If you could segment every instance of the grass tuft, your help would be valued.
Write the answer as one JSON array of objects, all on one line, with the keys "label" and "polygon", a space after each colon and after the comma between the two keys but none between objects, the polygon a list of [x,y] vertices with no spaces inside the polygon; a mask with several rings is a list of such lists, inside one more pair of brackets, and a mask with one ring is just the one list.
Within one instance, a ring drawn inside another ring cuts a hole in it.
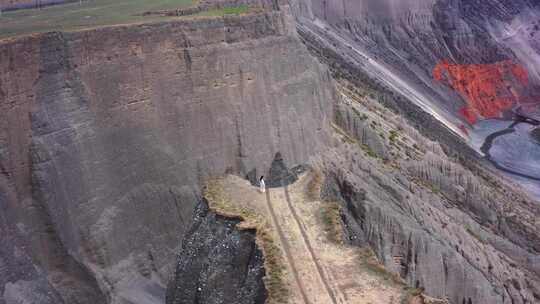
[{"label": "grass tuft", "polygon": [[341,218],[341,207],[338,203],[334,202],[323,202],[321,210],[321,217],[324,230],[329,240],[333,243],[339,244],[343,244],[343,232]]},{"label": "grass tuft", "polygon": [[425,304],[449,304],[449,301],[446,299],[440,299],[434,298],[427,296],[422,292],[424,292],[423,288],[413,288],[407,287],[403,296],[401,299],[401,304],[420,304],[418,303]]},{"label": "grass tuft", "polygon": [[370,157],[375,158],[379,158],[379,157],[376,152],[371,149],[372,148],[365,144],[359,144],[360,148]]},{"label": "grass tuft", "polygon": [[218,9],[211,9],[207,11],[204,11],[198,14],[195,15],[198,16],[216,16],[235,15],[239,15],[249,13],[250,9],[248,5],[241,5],[237,6],[231,7],[226,7]]},{"label": "grass tuft", "polygon": [[380,158],[376,152],[372,150],[370,146],[363,144],[359,142],[354,138],[352,137],[345,131],[334,123],[331,123],[332,128],[336,131],[336,133],[340,135],[343,142],[346,143],[353,144],[357,144],[369,157],[376,158],[376,159]]},{"label": "grass tuft", "polygon": [[399,135],[399,132],[395,130],[392,130],[391,129],[389,138],[392,143],[396,141]]},{"label": "grass tuft", "polygon": [[360,248],[358,252],[358,256],[361,266],[363,267],[372,274],[377,276],[381,278],[389,283],[405,288],[406,286],[404,282],[401,277],[397,274],[389,271],[380,263],[372,249],[368,247]]},{"label": "grass tuft", "polygon": [[334,123],[331,123],[332,128],[342,137],[342,141],[347,143],[352,144],[357,143],[357,140],[352,137],[345,131],[340,127]]},{"label": "grass tuft", "polygon": [[[417,303],[416,299],[420,297],[422,297],[423,290],[419,288],[417,288],[405,287],[405,292],[401,299],[401,304],[408,304]],[[422,299],[419,303],[424,303]]]},{"label": "grass tuft", "polygon": [[321,195],[321,191],[323,179],[323,175],[320,170],[316,169],[314,169],[311,174],[311,178],[307,184],[306,189],[306,194],[308,199],[313,201],[318,200],[320,199]]},{"label": "grass tuft", "polygon": [[467,224],[465,227],[466,231],[477,240],[482,243],[485,244],[486,242],[482,237],[473,230],[471,226]]}]

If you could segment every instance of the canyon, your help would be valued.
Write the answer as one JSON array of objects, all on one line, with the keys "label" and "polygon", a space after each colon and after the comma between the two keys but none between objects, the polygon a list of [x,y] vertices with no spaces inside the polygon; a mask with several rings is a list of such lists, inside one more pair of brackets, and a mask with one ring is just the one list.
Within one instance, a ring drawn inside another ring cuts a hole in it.
[{"label": "canyon", "polygon": [[[164,298],[164,288],[184,232],[189,227],[201,184],[205,177],[229,171],[244,174],[252,170],[265,171],[275,152],[279,151],[293,162],[304,163],[325,138],[316,125],[328,118],[331,108],[322,101],[330,99],[329,76],[301,45],[288,35],[280,12],[270,12],[251,16],[97,29],[78,33],[52,33],[3,43],[1,47],[2,143],[2,209],[7,218],[6,229],[14,231],[28,242],[28,251],[47,273],[58,272],[53,284],[67,302],[96,303],[93,293],[113,303],[120,303],[139,293],[153,297],[157,289]],[[95,292],[79,294],[73,290],[90,288]],[[75,269],[61,265],[64,259],[73,264]]]},{"label": "canyon", "polygon": [[[534,137],[540,81],[536,68],[540,52],[535,25],[540,16],[536,1],[410,0],[323,1],[314,0],[205,1],[208,7],[251,7],[246,13],[187,17],[7,37],[0,40],[0,304],[25,303],[94,303],[137,304],[166,303],[312,303],[298,293],[302,285],[332,290],[317,299],[352,304],[360,293],[378,303],[414,303],[520,304],[540,302],[540,210],[538,186],[540,151]],[[275,258],[261,240],[260,226],[246,227],[242,212],[217,210],[208,197],[208,183],[217,177],[226,177],[227,189],[222,195],[256,208],[264,205],[264,196],[254,189],[261,174],[267,177],[267,199],[280,207],[276,223],[265,230],[277,246]],[[372,250],[380,271],[401,287],[384,287],[379,278],[364,274],[361,262],[350,274],[357,282],[336,279],[327,286],[306,275],[306,282],[293,283],[292,268],[308,250],[298,244],[307,240],[319,248],[310,258],[327,250],[339,257],[306,264],[299,270],[325,278],[335,264],[355,268],[354,252],[360,248]],[[329,245],[316,218],[331,204],[337,207],[340,245]],[[303,252],[287,259],[287,237],[280,235],[280,228],[297,238],[291,244]],[[302,191],[317,179],[315,197],[309,199]],[[275,286],[275,276],[292,288],[287,293]],[[269,262],[274,258],[284,264],[281,268]]]},{"label": "canyon", "polygon": [[[305,36],[313,38],[335,53],[350,66],[354,66],[369,78],[375,80],[375,86],[384,86],[406,97],[441,122],[459,136],[479,153],[483,153],[480,148],[488,135],[503,130],[509,125],[499,121],[512,122],[513,110],[519,109],[518,114],[533,118],[538,117],[538,93],[540,81],[537,70],[538,38],[538,4],[534,1],[423,1],[411,0],[398,2],[390,1],[363,1],[361,5],[345,0],[329,4],[325,1],[300,1],[296,9],[301,30]],[[492,146],[491,160],[507,172],[515,172],[506,175],[525,185],[528,190],[536,195],[540,192],[537,184],[531,179],[522,179],[522,175],[537,177],[540,173],[534,163],[538,162],[538,149],[531,142],[529,134],[535,128],[521,124],[519,132],[496,139]],[[519,153],[513,153],[509,146],[510,141]]]}]

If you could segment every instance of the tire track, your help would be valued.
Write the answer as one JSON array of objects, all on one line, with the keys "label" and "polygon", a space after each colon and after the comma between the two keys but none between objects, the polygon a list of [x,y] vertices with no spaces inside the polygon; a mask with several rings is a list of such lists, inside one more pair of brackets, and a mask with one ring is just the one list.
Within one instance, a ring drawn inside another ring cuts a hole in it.
[{"label": "tire track", "polygon": [[290,250],[290,247],[281,228],[281,227],[278,223],[276,215],[271,202],[270,195],[270,189],[267,189],[266,194],[266,200],[268,209],[272,219],[272,223],[278,232],[279,240],[281,243],[287,259],[292,271],[293,276],[295,281],[298,286],[300,293],[305,304],[311,304],[307,297],[305,292],[304,287],[301,282]]},{"label": "tire track", "polygon": [[292,205],[287,184],[283,187],[287,204],[287,205],[291,212],[297,225],[299,228],[304,242],[309,251],[309,255],[317,270],[317,272],[328,294],[331,299],[333,304],[338,304],[336,300],[336,296],[335,296],[333,291],[330,287],[326,278],[325,277],[321,266],[315,257],[313,249],[306,232],[302,224],[296,211]]},{"label": "tire track", "polygon": [[324,270],[324,272],[332,283],[333,281],[334,288],[331,289],[333,290],[337,300],[340,304],[345,304],[349,302],[347,295],[345,292],[343,292],[337,281],[334,271],[330,268],[326,266],[325,265]]},{"label": "tire track", "polygon": [[227,198],[237,203],[240,207],[252,210],[266,219],[276,242],[283,257],[283,262],[286,269],[284,275],[290,294],[287,304],[336,304],[359,303],[396,303],[405,294],[400,285],[391,284],[376,274],[372,274],[358,264],[358,252],[357,248],[330,242],[320,221],[320,211],[324,203],[319,200],[315,201],[307,200],[305,188],[310,179],[308,174],[300,176],[297,182],[285,188],[283,183],[277,187],[268,189],[268,193],[261,193],[244,180],[236,176],[228,176],[224,190],[228,194]]}]

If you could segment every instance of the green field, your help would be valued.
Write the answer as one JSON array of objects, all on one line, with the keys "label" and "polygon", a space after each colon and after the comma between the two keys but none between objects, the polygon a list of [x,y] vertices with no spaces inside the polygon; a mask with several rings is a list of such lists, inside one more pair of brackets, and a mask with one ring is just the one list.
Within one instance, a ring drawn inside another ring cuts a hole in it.
[{"label": "green field", "polygon": [[240,5],[236,7],[229,7],[218,9],[213,9],[199,13],[195,16],[215,16],[232,15],[236,15],[243,14],[247,13],[250,9],[247,5]]},{"label": "green field", "polygon": [[40,10],[36,9],[31,9],[8,12],[4,12],[0,17],[0,38],[32,33],[53,31],[60,30],[64,31],[75,30],[98,26],[144,22],[164,20],[178,17],[141,16],[142,12],[150,11],[165,10],[188,7],[195,4],[196,0],[89,0],[82,3],[73,3],[47,7]]}]

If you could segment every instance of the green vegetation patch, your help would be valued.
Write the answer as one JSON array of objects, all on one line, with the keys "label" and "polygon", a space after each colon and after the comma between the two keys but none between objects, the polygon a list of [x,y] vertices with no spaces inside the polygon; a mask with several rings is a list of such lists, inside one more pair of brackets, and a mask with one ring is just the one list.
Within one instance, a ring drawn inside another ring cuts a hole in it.
[{"label": "green vegetation patch", "polygon": [[[414,302],[412,301],[416,298],[422,297],[423,290],[419,288],[415,288],[407,287],[405,291],[406,291],[404,295],[401,299],[401,304],[409,304]],[[424,303],[423,301],[420,303]]]},{"label": "green vegetation patch", "polygon": [[341,136],[343,142],[346,142],[352,144],[357,143],[357,140],[352,137],[340,127],[334,123],[331,123],[331,125],[335,132]]},{"label": "green vegetation patch", "polygon": [[400,304],[424,303],[427,304],[448,304],[448,301],[444,300],[427,297],[422,293],[424,292],[423,288],[417,288],[409,287],[401,277],[397,274],[389,271],[380,263],[372,249],[368,247],[358,249],[358,259],[361,267],[371,274],[378,277],[391,286],[401,288],[403,292],[400,299]]},{"label": "green vegetation patch", "polygon": [[351,107],[353,111],[359,118],[359,119],[363,121],[368,119],[368,116],[364,113],[362,113],[357,109],[353,106],[354,107]]},{"label": "green vegetation patch", "polygon": [[400,286],[406,289],[406,286],[404,282],[398,274],[393,273],[389,271],[380,263],[372,249],[368,247],[364,248],[360,248],[358,252],[358,258],[360,262],[360,266],[367,270],[370,273],[382,279],[390,284],[394,284],[394,286]]},{"label": "green vegetation patch", "polygon": [[337,244],[343,244],[343,232],[341,220],[341,207],[338,203],[334,202],[323,202],[321,210],[321,217],[323,225],[323,228],[330,241]]},{"label": "green vegetation patch", "polygon": [[40,32],[59,31],[69,31],[109,25],[137,23],[155,21],[165,20],[179,17],[142,16],[143,12],[169,10],[186,8],[196,4],[197,0],[88,0],[81,3],[78,2],[46,7],[41,9],[28,9],[6,12],[2,13],[0,17],[0,38]]},{"label": "green vegetation patch", "polygon": [[359,142],[345,131],[337,125],[333,123],[330,123],[335,132],[340,135],[343,142],[346,143],[353,144],[357,144],[360,148],[361,150],[365,152],[367,156],[378,159],[379,157],[376,152],[371,149],[371,147],[365,144],[363,144]]},{"label": "green vegetation patch", "polygon": [[211,10],[201,12],[195,15],[196,16],[217,16],[234,15],[238,15],[245,14],[249,12],[250,12],[250,7],[247,5],[240,5],[238,6],[221,8],[219,9],[209,9]]},{"label": "green vegetation patch", "polygon": [[379,157],[376,152],[371,149],[371,147],[365,144],[359,144],[360,148],[370,157],[375,158],[379,158]]},{"label": "green vegetation patch", "polygon": [[307,184],[306,189],[306,194],[309,200],[315,201],[320,199],[323,180],[323,175],[321,171],[317,169],[314,169],[311,174],[311,178]]},{"label": "green vegetation patch", "polygon": [[468,224],[465,227],[466,231],[477,240],[482,243],[484,244],[487,242],[479,234],[474,231],[472,227]]},{"label": "green vegetation patch", "polygon": [[392,143],[396,141],[399,135],[399,132],[396,130],[391,130],[390,132],[390,136],[389,138]]}]

